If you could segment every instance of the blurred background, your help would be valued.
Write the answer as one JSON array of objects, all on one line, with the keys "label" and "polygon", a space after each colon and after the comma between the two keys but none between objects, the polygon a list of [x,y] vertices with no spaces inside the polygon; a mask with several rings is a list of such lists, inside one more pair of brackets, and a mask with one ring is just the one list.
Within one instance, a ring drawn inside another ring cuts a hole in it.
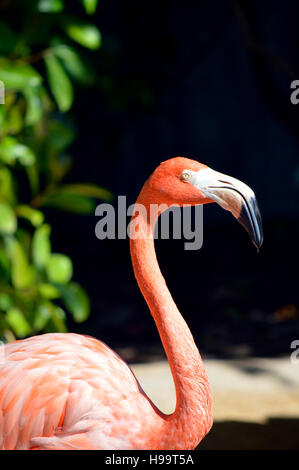
[{"label": "blurred background", "polygon": [[0,106],[0,337],[5,341],[50,331],[73,331],[97,337],[119,352],[133,367],[145,388],[167,412],[173,405],[174,394],[164,353],[155,326],[135,281],[130,261],[128,240],[98,240],[95,235],[95,206],[102,202],[110,202],[117,208],[117,195],[126,195],[128,205],[134,202],[145,180],[160,162],[178,155],[201,161],[214,169],[242,180],[254,189],[261,209],[264,228],[264,244],[258,254],[245,232],[229,213],[212,204],[204,208],[204,236],[202,250],[184,251],[184,240],[156,240],[156,248],[160,265],[174,299],[189,325],[207,365],[215,402],[215,426],[200,448],[285,448],[299,448],[299,366],[290,361],[292,341],[299,339],[298,258],[299,160],[299,106],[291,103],[291,82],[299,78],[297,17],[299,13],[299,2],[217,1],[189,1],[165,0],[161,2],[76,0],[1,0],[0,5],[0,80],[5,84],[5,103]]}]

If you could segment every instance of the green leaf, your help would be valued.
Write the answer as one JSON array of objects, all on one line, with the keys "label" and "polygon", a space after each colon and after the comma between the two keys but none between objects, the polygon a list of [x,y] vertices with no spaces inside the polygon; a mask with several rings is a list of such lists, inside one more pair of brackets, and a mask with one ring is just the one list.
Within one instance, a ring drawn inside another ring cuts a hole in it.
[{"label": "green leaf", "polygon": [[34,272],[33,268],[29,264],[25,252],[20,242],[14,238],[11,237],[6,239],[7,248],[11,262],[12,267],[11,272],[12,282],[14,286],[18,289],[23,289],[27,288],[32,284],[34,277]]},{"label": "green leaf", "polygon": [[6,316],[7,321],[15,333],[18,337],[24,337],[30,334],[31,330],[31,328],[26,318],[23,313],[20,309],[16,307],[13,307],[7,311]]},{"label": "green leaf", "polygon": [[[15,91],[10,91],[7,95],[6,93],[5,99],[4,108],[6,108],[6,110],[9,110],[10,107],[13,106],[17,99],[17,92]],[[1,62],[1,57],[0,60]]]},{"label": "green leaf", "polygon": [[4,138],[0,144],[0,158],[4,163],[12,165],[15,163],[16,159],[15,148],[18,144],[18,143],[17,139],[9,136],[8,136]]},{"label": "green leaf", "polygon": [[19,105],[18,104],[12,107],[11,107],[8,113],[7,118],[7,125],[6,132],[10,134],[18,134],[22,129],[24,125],[23,117],[23,113]]},{"label": "green leaf", "polygon": [[67,193],[76,195],[87,196],[102,199],[108,201],[113,199],[113,196],[111,192],[99,186],[94,184],[84,183],[78,183],[76,184],[69,184],[61,186],[60,190]]},{"label": "green leaf", "polygon": [[110,191],[93,184],[81,183],[83,184],[70,184],[62,186],[54,192],[48,195],[44,203],[45,206],[53,207],[76,213],[85,214],[90,214],[94,212],[96,204],[94,198],[97,198],[107,200],[112,200],[112,195]]},{"label": "green leaf", "polygon": [[25,171],[27,175],[29,182],[30,187],[32,195],[34,196],[37,195],[37,194],[39,190],[39,182],[40,184],[39,177],[39,170],[36,165],[33,165],[25,167]]},{"label": "green leaf", "polygon": [[51,312],[51,319],[50,321],[47,325],[47,329],[53,332],[57,331],[60,332],[66,332],[67,330],[65,322],[66,322],[66,315],[64,311],[59,307],[53,304],[52,303]]},{"label": "green leaf", "polygon": [[33,328],[35,331],[39,331],[43,329],[51,318],[52,311],[53,307],[51,303],[49,302],[41,302],[37,307],[34,315]]},{"label": "green leaf", "polygon": [[11,234],[15,232],[17,225],[17,220],[14,212],[10,205],[4,202],[0,202],[0,232],[3,234]]},{"label": "green leaf", "polygon": [[89,298],[86,292],[79,284],[73,282],[67,285],[61,286],[60,285],[59,289],[61,293],[63,301],[68,309],[72,314],[76,322],[80,322],[84,321],[88,318],[90,311],[90,303]]},{"label": "green leaf", "polygon": [[73,89],[72,84],[66,73],[64,69],[58,60],[54,55],[50,55],[44,58],[45,61],[48,79],[51,90],[59,109],[62,112],[66,112],[71,108],[73,101]]},{"label": "green leaf", "polygon": [[28,87],[23,90],[24,96],[26,100],[27,105],[25,119],[25,124],[29,126],[35,124],[41,119],[43,110],[41,101],[40,92],[40,87]]},{"label": "green leaf", "polygon": [[30,166],[34,164],[36,160],[33,151],[27,146],[19,143],[15,148],[14,150],[16,157],[23,166]]},{"label": "green leaf", "polygon": [[98,0],[83,0],[83,3],[86,13],[90,15],[94,14],[97,8]]},{"label": "green leaf", "polygon": [[24,229],[20,227],[17,229],[16,236],[16,237],[19,242],[22,246],[27,258],[29,259],[31,247],[31,239],[32,241],[31,233],[25,229]]},{"label": "green leaf", "polygon": [[36,227],[40,226],[43,222],[44,220],[44,216],[42,212],[36,209],[34,209],[29,206],[24,205],[20,205],[15,208],[17,216],[27,219],[32,225]]},{"label": "green leaf", "polygon": [[0,309],[4,311],[6,311],[12,307],[14,302],[13,303],[13,299],[10,295],[1,292],[0,295]]},{"label": "green leaf", "polygon": [[41,283],[37,286],[40,294],[40,295],[46,299],[56,299],[60,297],[60,292],[54,285],[47,283]]},{"label": "green leaf", "polygon": [[96,205],[94,200],[89,197],[66,192],[57,190],[57,192],[48,196],[44,203],[44,206],[53,207],[58,209],[80,214],[90,214],[94,213]]},{"label": "green leaf", "polygon": [[54,253],[56,254],[51,254],[47,262],[46,266],[46,270],[49,281],[54,283],[63,284],[69,282],[73,274],[73,267],[71,259],[67,256],[62,254],[58,254]]},{"label": "green leaf", "polygon": [[93,74],[89,67],[87,67],[83,61],[78,53],[74,49],[69,46],[61,44],[53,48],[53,52],[61,61],[66,69],[73,78],[87,84],[92,82],[93,78]]},{"label": "green leaf", "polygon": [[2,279],[4,277],[8,278],[6,279],[9,280],[10,280],[11,269],[10,262],[8,255],[7,250],[3,249],[0,249],[0,270]]},{"label": "green leaf", "polygon": [[98,49],[101,45],[101,34],[99,30],[95,25],[73,18],[68,17],[63,19],[62,25],[67,35],[72,39],[77,42],[81,45],[87,48],[94,50]]},{"label": "green leaf", "polygon": [[32,150],[27,146],[21,143],[15,138],[8,136],[2,140],[0,147],[0,159],[7,164],[13,165],[17,160],[24,166],[29,166],[35,164],[35,156]]},{"label": "green leaf", "polygon": [[5,106],[0,106],[0,137],[2,136],[5,131],[6,121],[6,111],[4,107]]},{"label": "green leaf", "polygon": [[42,78],[35,69],[28,64],[20,63],[22,62],[11,61],[7,59],[0,58],[0,80],[4,82],[6,89],[11,89],[15,90],[22,91],[26,88],[39,86],[42,82]]},{"label": "green leaf", "polygon": [[32,256],[34,265],[39,269],[41,269],[45,267],[49,259],[51,251],[51,247],[50,236],[51,229],[48,224],[44,224],[36,229],[33,236],[32,243]]},{"label": "green leaf", "polygon": [[3,198],[10,203],[13,204],[15,203],[15,192],[13,178],[11,172],[8,168],[3,166],[0,170],[0,192],[1,198]]},{"label": "green leaf", "polygon": [[61,12],[64,8],[64,4],[62,0],[39,0],[37,4],[37,9],[39,12],[46,13],[56,13]]}]

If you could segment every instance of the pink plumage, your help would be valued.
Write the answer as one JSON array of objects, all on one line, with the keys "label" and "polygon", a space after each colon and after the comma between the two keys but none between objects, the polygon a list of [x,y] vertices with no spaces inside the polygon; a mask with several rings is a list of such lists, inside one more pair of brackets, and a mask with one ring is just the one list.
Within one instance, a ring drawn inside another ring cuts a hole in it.
[{"label": "pink plumage", "polygon": [[[155,252],[152,219],[147,218],[153,202],[169,204],[204,204],[212,201],[215,193],[215,201],[232,212],[250,233],[256,246],[260,246],[262,239],[260,219],[253,192],[245,185],[225,175],[220,174],[197,162],[179,157],[163,162],[145,183],[137,200],[146,210],[135,213],[132,220],[142,236],[130,238],[130,247],[134,272],[141,291],[148,305],[157,327],[169,362],[176,390],[176,410],[170,415],[163,414],[145,394],[128,365],[106,345],[93,338],[70,333],[64,334],[57,333],[41,335],[7,344],[4,351],[4,360],[0,365],[0,449],[10,449],[194,449],[212,426],[211,393],[205,369],[198,350],[188,327],[174,303],[158,265]],[[242,198],[246,199],[246,207],[253,208],[244,215]]]},{"label": "pink plumage", "polygon": [[[142,423],[140,417],[147,421],[153,412],[151,404],[140,388],[136,379],[131,370],[121,358],[107,346],[93,338],[75,334],[52,333],[10,343],[5,348],[5,361],[0,370],[0,449],[27,449],[31,448],[46,449],[134,449],[139,440],[139,448],[143,448],[145,444],[142,432]],[[134,423],[136,415],[140,418]]]}]

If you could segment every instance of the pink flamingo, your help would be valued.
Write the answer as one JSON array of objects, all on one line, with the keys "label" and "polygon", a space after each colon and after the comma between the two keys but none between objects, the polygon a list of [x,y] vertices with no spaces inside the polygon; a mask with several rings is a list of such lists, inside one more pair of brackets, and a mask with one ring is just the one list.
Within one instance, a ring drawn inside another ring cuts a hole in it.
[{"label": "pink flamingo", "polygon": [[211,394],[204,366],[189,329],[178,310],[168,290],[159,268],[154,249],[153,227],[146,218],[152,203],[172,205],[203,204],[215,201],[234,215],[248,231],[253,242],[259,248],[262,242],[261,221],[254,194],[250,188],[236,179],[217,172],[198,162],[180,157],[162,162],[144,185],[137,200],[146,209],[135,213],[131,223],[140,236],[132,237],[130,241],[131,255],[136,278],[156,324],[168,358],[176,390],[176,409],[171,415],[164,415],[145,394],[130,368],[119,356],[103,343],[93,338],[70,333],[64,334],[46,334],[10,343],[5,346],[4,360],[0,367],[0,449],[194,449],[212,427]]}]

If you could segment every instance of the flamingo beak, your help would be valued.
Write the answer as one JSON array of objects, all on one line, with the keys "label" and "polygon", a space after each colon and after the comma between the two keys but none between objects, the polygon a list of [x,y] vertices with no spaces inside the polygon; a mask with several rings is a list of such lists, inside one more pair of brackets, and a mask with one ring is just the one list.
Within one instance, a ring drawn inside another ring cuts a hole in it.
[{"label": "flamingo beak", "polygon": [[258,251],[263,242],[263,234],[261,216],[255,195],[251,188],[242,182],[232,177],[220,173],[208,168],[193,173],[190,182],[195,186],[208,198],[218,203],[223,209],[230,211],[233,215],[247,231],[253,243],[256,247]]}]

